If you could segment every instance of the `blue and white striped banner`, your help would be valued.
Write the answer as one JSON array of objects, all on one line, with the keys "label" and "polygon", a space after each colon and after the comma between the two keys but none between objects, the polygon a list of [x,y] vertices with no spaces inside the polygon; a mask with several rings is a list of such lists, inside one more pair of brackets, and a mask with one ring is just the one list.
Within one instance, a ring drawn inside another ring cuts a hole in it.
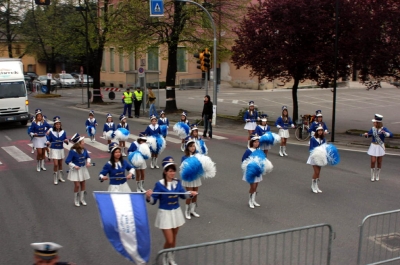
[{"label": "blue and white striped banner", "polygon": [[108,239],[115,249],[126,258],[136,264],[145,264],[149,261],[151,248],[149,224],[145,200],[145,195],[140,193],[123,193],[101,192],[93,192],[97,203],[103,228]]}]

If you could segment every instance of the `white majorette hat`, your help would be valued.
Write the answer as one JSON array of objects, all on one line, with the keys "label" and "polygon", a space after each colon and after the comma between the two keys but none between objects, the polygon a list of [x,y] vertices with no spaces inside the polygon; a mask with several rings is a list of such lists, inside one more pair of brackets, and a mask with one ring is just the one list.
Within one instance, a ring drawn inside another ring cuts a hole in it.
[{"label": "white majorette hat", "polygon": [[319,124],[317,128],[316,127],[316,131],[320,130],[324,130],[323,126],[321,125],[323,124]]},{"label": "white majorette hat", "polygon": [[147,141],[147,138],[145,133],[143,132],[139,133],[139,135],[138,140],[142,140]]},{"label": "white majorette hat", "polygon": [[121,149],[121,147],[117,144],[119,143],[113,142],[109,144],[108,149],[109,149],[108,152],[111,153],[116,149],[119,148],[117,149]]},{"label": "white majorette hat", "polygon": [[372,119],[372,122],[382,122],[383,118],[383,116],[379,114],[375,114],[374,119]]},{"label": "white majorette hat", "polygon": [[51,260],[57,257],[57,252],[62,246],[58,244],[51,242],[40,242],[38,243],[32,243],[31,246],[35,251],[34,254],[44,260]]},{"label": "white majorette hat", "polygon": [[157,117],[155,115],[151,115],[150,117],[150,121],[154,119],[157,120]]},{"label": "white majorette hat", "polygon": [[254,106],[254,101],[249,101],[248,105],[250,106]]},{"label": "white majorette hat", "polygon": [[259,140],[259,138],[260,138],[258,134],[252,134],[251,137],[251,141]]},{"label": "white majorette hat", "polygon": [[94,111],[92,110],[89,111],[89,116],[90,114],[94,115]]},{"label": "white majorette hat", "polygon": [[40,109],[36,109],[35,112],[35,116],[39,114],[42,114],[42,110]]},{"label": "white majorette hat", "polygon": [[322,111],[321,110],[317,110],[316,113],[317,118],[318,117],[322,117],[323,115],[322,116]]},{"label": "white majorette hat", "polygon": [[191,131],[196,130],[198,130],[198,128],[196,124],[192,124],[191,127]]},{"label": "white majorette hat", "polygon": [[163,112],[162,110],[160,113],[160,117],[162,114],[165,114],[164,110]]},{"label": "white majorette hat", "polygon": [[126,119],[126,115],[125,117],[122,113],[122,115],[120,115],[119,120],[121,121],[125,119]]},{"label": "white majorette hat", "polygon": [[175,163],[173,157],[169,156],[167,157],[166,157],[162,160],[162,164],[163,168],[164,169],[169,166],[171,165],[175,165]]},{"label": "white majorette hat", "polygon": [[112,116],[109,112],[106,117],[108,118],[106,119],[111,118],[112,118]]},{"label": "white majorette hat", "polygon": [[259,117],[261,117],[261,121],[265,121],[266,123],[268,115],[267,114],[263,114]]},{"label": "white majorette hat", "polygon": [[282,107],[282,111],[286,109],[287,110],[288,109],[286,105],[285,105],[283,106]]},{"label": "white majorette hat", "polygon": [[181,116],[185,116],[186,117],[187,116],[186,112],[182,112]]},{"label": "white majorette hat", "polygon": [[185,138],[185,146],[187,146],[191,143],[195,143],[195,139],[189,136]]},{"label": "white majorette hat", "polygon": [[61,121],[60,116],[55,116],[53,119],[54,124],[57,123],[61,123]]},{"label": "white majorette hat", "polygon": [[74,143],[74,144],[78,143],[84,139],[86,137],[82,136],[81,136],[77,133],[76,133],[71,137],[70,141]]}]

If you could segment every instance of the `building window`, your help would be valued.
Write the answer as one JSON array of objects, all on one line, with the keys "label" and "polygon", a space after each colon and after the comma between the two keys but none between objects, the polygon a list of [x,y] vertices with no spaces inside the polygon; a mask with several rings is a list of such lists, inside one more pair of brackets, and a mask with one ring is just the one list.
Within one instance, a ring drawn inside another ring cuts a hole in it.
[{"label": "building window", "polygon": [[119,72],[123,72],[125,71],[124,68],[124,61],[123,48],[121,48],[123,47],[119,48]]},{"label": "building window", "polygon": [[135,66],[134,63],[135,59],[134,57],[134,53],[132,52],[129,56],[129,71],[134,71],[135,69],[134,70]]},{"label": "building window", "polygon": [[178,47],[177,54],[177,72],[187,72],[187,68],[186,67],[187,63],[186,56],[186,47]]},{"label": "building window", "polygon": [[146,69],[150,70],[153,70],[158,71],[159,69],[159,48],[157,47],[152,47],[148,48],[148,59],[147,57],[148,63],[147,61],[148,68]]},{"label": "building window", "polygon": [[114,57],[115,53],[114,48],[110,48],[110,72],[114,72],[115,71],[114,62]]},{"label": "building window", "polygon": [[104,48],[103,52],[102,65],[101,69],[102,71],[106,71],[106,51]]},{"label": "building window", "polygon": [[20,55],[21,53],[21,46],[20,45],[16,45],[15,48],[15,53],[16,55]]}]

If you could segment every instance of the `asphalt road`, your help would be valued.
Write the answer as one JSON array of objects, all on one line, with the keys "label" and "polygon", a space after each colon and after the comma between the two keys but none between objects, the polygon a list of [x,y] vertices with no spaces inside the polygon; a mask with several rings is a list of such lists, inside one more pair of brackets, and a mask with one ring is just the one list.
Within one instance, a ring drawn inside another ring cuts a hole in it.
[{"label": "asphalt road", "polygon": [[[282,158],[277,155],[278,147],[273,147],[269,157],[274,166],[273,172],[267,176],[259,186],[257,199],[261,206],[255,209],[248,208],[248,185],[242,181],[240,166],[241,158],[246,148],[246,138],[243,134],[229,133],[217,130],[213,133],[225,139],[207,141],[210,156],[217,165],[217,177],[204,181],[200,189],[198,212],[202,217],[189,220],[179,231],[178,242],[179,246],[216,240],[226,239],[320,223],[330,223],[336,233],[332,251],[332,264],[355,264],[357,252],[358,236],[358,227],[365,216],[372,213],[390,210],[399,209],[398,155],[385,156],[380,182],[371,183],[369,179],[369,157],[366,153],[366,147],[362,152],[341,150],[342,163],[335,167],[326,167],[322,169],[320,187],[324,193],[316,195],[310,191],[312,168],[305,164],[308,156],[308,146],[289,144],[287,151],[290,157]],[[32,252],[29,243],[41,241],[54,241],[64,246],[60,253],[62,260],[74,262],[78,264],[130,264],[111,247],[101,228],[97,208],[90,192],[98,190],[107,190],[107,184],[97,181],[98,173],[109,158],[109,153],[86,144],[96,166],[89,169],[92,178],[87,181],[88,206],[75,207],[73,203],[73,185],[68,181],[55,186],[52,182],[52,162],[46,162],[47,172],[36,172],[34,155],[30,154],[29,139],[26,133],[26,127],[15,125],[0,125],[0,175],[2,183],[0,187],[0,221],[2,225],[0,231],[0,264],[21,264],[32,263]],[[84,123],[87,117],[87,110],[69,108],[79,102],[75,96],[53,99],[31,99],[31,111],[39,106],[48,117],[60,115],[68,137],[77,132],[84,135]],[[154,223],[157,207],[148,205],[148,209],[152,238],[152,260],[162,247],[163,239],[162,233],[154,227]],[[4,151],[6,146],[15,146],[33,160],[20,162]],[[147,169],[145,186],[150,189],[157,180],[161,178],[161,170]],[[161,156],[172,155],[178,162],[182,154],[178,144],[169,141],[167,148]],[[132,133],[137,134],[145,129],[146,122],[135,120],[128,120]],[[378,112],[374,109],[369,113],[365,113],[366,126],[370,126],[371,113]],[[178,91],[178,102],[184,102],[180,97],[193,91]],[[282,95],[287,92],[276,92],[267,95]],[[96,119],[103,125],[103,114]],[[135,182],[131,181],[130,186],[135,190]],[[98,141],[104,145],[105,141],[97,137]],[[274,109],[279,108],[278,103]]]}]

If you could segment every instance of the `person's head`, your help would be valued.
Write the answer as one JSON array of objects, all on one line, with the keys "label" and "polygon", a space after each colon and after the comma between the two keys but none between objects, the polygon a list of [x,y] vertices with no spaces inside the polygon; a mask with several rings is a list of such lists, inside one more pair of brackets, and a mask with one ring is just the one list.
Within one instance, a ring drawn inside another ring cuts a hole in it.
[{"label": "person's head", "polygon": [[89,113],[89,118],[92,118],[90,119],[94,118],[94,112],[92,109]]},{"label": "person's head", "polygon": [[252,111],[254,110],[255,106],[254,105],[254,101],[250,101],[249,104],[249,110]]},{"label": "person's head", "polygon": [[204,97],[204,103],[206,103],[210,102],[210,97],[211,96],[207,95]]},{"label": "person's head", "polygon": [[173,181],[171,180],[175,178],[176,170],[176,165],[175,165],[173,157],[169,156],[165,158],[164,158],[162,162],[163,168],[163,177],[165,185],[166,186],[168,182]]},{"label": "person's head", "polygon": [[283,117],[287,117],[288,115],[288,111],[287,106],[282,106],[282,115]]},{"label": "person's head", "polygon": [[267,124],[267,116],[268,115],[264,114],[261,116],[261,124],[262,126],[266,126]]},{"label": "person's head", "polygon": [[141,91],[141,88],[140,87],[136,87],[136,91]]},{"label": "person's head", "polygon": [[160,112],[160,117],[163,118],[165,118],[165,112],[163,111]]},{"label": "person's head", "polygon": [[107,118],[106,122],[107,120],[107,123],[113,122],[113,119],[111,114],[107,114],[106,118],[107,116],[106,120]]},{"label": "person's head", "polygon": [[181,121],[185,121],[187,116],[186,112],[182,112],[181,117]]},{"label": "person's head", "polygon": [[252,136],[251,134],[251,138],[249,143],[249,147],[252,148],[258,148],[259,146],[259,136],[257,134],[253,134]]},{"label": "person's head", "polygon": [[152,88],[150,86],[148,89],[149,92],[152,92]]},{"label": "person's head", "polygon": [[43,119],[43,115],[41,109],[36,109],[35,112],[35,121],[42,121]]},{"label": "person's head", "polygon": [[73,149],[77,150],[78,153],[81,153],[83,148],[84,148],[84,136],[81,136],[77,133],[75,133],[70,140],[73,144]]},{"label": "person's head", "polygon": [[130,87],[128,87],[127,89],[126,87],[126,92],[128,92],[129,94],[130,90]]},{"label": "person's head", "polygon": [[322,125],[320,123],[316,130],[315,137],[318,138],[322,138],[320,139],[324,138],[324,129]]},{"label": "person's head", "polygon": [[374,127],[377,127],[375,128],[379,129],[383,127],[383,122],[382,124],[383,118],[383,116],[379,114],[375,114],[374,119],[372,119],[372,120]]},{"label": "person's head", "polygon": [[43,242],[41,243],[32,243],[31,245],[34,250],[34,257],[35,265],[56,265],[59,260],[58,251],[62,246],[59,245],[55,243],[49,242]]},{"label": "person's head", "polygon": [[319,123],[321,123],[323,119],[322,111],[321,110],[317,110],[316,113],[316,121]]},{"label": "person's head", "polygon": [[53,119],[54,124],[53,125],[53,130],[56,131],[60,131],[62,130],[60,117],[59,116],[55,116]]},{"label": "person's head", "polygon": [[111,144],[110,142],[108,149],[109,147],[109,151],[111,154],[111,156],[109,161],[111,162],[113,168],[115,168],[115,163],[119,161],[122,162],[123,160],[123,159],[120,146],[116,142],[112,142]]},{"label": "person's head", "polygon": [[186,156],[188,156],[192,155],[196,153],[196,149],[195,142],[194,138],[191,137],[187,137],[185,140],[185,151],[184,151]]},{"label": "person's head", "polygon": [[153,126],[155,126],[157,123],[157,117],[154,115],[153,114],[150,118],[150,121]]},{"label": "person's head", "polygon": [[193,124],[191,127],[190,135],[195,138],[199,137],[198,136],[198,128],[196,124]]},{"label": "person's head", "polygon": [[119,117],[121,124],[125,124],[126,122],[126,117],[124,115],[120,115],[120,119]]},{"label": "person's head", "polygon": [[138,138],[137,141],[139,144],[142,144],[147,142],[147,138],[145,134],[144,133],[143,131],[142,133],[140,133]]}]

